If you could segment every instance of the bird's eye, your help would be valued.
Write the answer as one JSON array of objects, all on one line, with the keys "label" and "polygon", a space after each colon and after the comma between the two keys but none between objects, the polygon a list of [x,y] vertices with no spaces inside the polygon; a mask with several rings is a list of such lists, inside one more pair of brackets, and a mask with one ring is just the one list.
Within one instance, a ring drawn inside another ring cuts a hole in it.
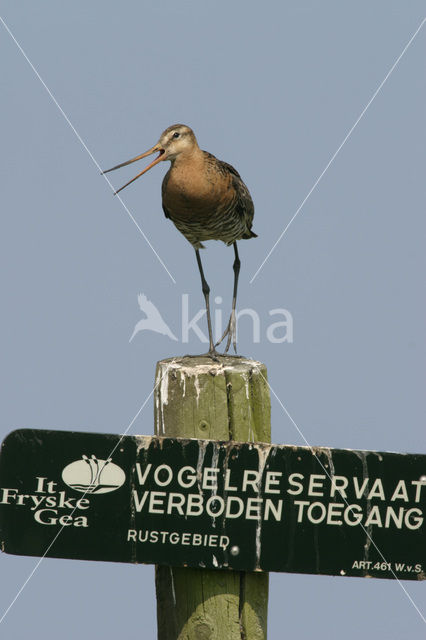
[{"label": "bird's eye", "polygon": [[173,135],[173,139],[174,137],[175,139],[180,137],[180,133],[179,132],[175,132]]}]

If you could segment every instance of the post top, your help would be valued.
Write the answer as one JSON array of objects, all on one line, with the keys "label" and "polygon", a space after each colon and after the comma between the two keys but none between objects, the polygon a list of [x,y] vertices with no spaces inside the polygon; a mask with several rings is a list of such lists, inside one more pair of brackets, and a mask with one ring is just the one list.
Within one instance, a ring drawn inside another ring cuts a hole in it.
[{"label": "post top", "polygon": [[165,359],[158,362],[159,367],[167,367],[170,369],[179,370],[183,373],[190,375],[205,373],[209,373],[212,375],[217,375],[226,371],[243,372],[256,370],[260,370],[266,366],[258,361],[239,356],[225,356],[219,355],[217,361],[208,356],[199,355],[201,356],[178,356]]}]

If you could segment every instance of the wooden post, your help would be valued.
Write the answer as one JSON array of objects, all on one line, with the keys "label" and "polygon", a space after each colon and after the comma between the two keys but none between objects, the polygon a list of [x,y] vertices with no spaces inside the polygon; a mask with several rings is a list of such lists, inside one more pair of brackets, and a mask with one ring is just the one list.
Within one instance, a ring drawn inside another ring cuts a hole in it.
[{"label": "wooden post", "polygon": [[[270,442],[270,397],[266,377],[266,367],[261,363],[243,358],[221,357],[219,363],[202,356],[166,359],[157,364],[155,394],[155,432],[160,436],[223,440]],[[228,570],[207,570],[156,566],[156,579],[158,630],[158,640],[261,640],[266,639],[268,594],[268,573],[237,572]]]}]

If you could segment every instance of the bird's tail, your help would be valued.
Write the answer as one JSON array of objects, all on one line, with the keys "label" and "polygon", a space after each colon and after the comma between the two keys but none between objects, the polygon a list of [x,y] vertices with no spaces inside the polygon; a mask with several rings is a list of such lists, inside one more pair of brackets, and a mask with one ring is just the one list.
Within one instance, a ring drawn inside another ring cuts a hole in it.
[{"label": "bird's tail", "polygon": [[254,237],[258,237],[258,235],[257,234],[250,230],[250,231],[243,235],[243,239],[249,239]]}]

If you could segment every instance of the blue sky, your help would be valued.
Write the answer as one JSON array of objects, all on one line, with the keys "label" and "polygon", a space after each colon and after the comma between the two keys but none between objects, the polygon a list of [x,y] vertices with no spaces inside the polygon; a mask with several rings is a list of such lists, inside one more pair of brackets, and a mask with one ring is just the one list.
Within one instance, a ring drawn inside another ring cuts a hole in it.
[{"label": "blue sky", "polygon": [[[254,309],[260,320],[261,340],[255,343],[249,317],[240,319],[239,351],[266,363],[272,387],[311,445],[424,453],[424,379],[425,345],[424,267],[425,27],[421,28],[370,105],[365,109],[425,17],[422,2],[247,2],[77,2],[70,4],[0,1],[1,113],[2,230],[0,248],[3,312],[1,316],[1,436],[20,426],[119,433],[125,430],[152,388],[156,360],[205,348],[194,333],[182,344],[182,312],[187,303],[191,316],[204,307],[193,249],[161,212],[160,186],[166,167],[158,166],[122,193],[123,207],[99,172],[150,148],[167,126],[180,121],[193,127],[201,147],[236,166],[251,191],[256,209],[253,227],[259,238],[239,243],[242,266],[238,307]],[[23,638],[30,626],[35,638],[74,638],[78,635],[109,638],[143,629],[146,637],[156,637],[153,567],[47,559],[41,564],[2,623],[4,638]],[[390,581],[270,574],[269,638],[282,638],[284,611],[286,632],[304,637],[357,639],[361,633],[379,639],[424,638],[424,623],[406,593],[421,608],[425,585]],[[232,290],[232,249],[212,241],[202,256],[217,310],[227,314]],[[1,555],[0,603],[5,610],[34,568],[36,559]],[[137,297],[140,292],[153,302],[178,340],[144,330],[128,342],[141,315]],[[291,421],[272,398],[272,439],[274,443],[304,444]],[[271,345],[266,334],[274,309],[286,309],[293,319],[293,341]],[[132,428],[132,433],[153,434],[152,405],[148,405]],[[132,169],[107,175],[116,188],[136,173]],[[296,217],[254,280],[249,282],[295,213]],[[20,50],[20,46],[60,106],[62,113]],[[362,118],[339,149],[361,114]]]}]

